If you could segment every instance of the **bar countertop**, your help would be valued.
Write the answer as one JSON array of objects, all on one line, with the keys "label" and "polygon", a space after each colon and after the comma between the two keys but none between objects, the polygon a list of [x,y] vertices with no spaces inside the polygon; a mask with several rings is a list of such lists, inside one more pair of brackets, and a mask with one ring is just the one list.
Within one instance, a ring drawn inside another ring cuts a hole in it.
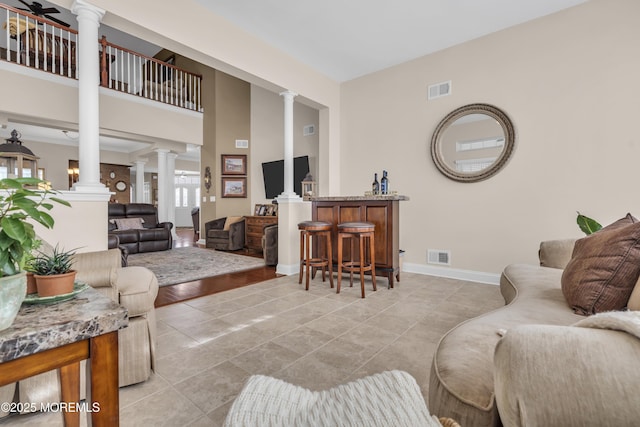
[{"label": "bar countertop", "polygon": [[320,202],[327,201],[374,201],[378,200],[385,201],[392,201],[397,200],[402,201],[406,201],[410,200],[408,196],[401,195],[395,194],[391,194],[387,195],[373,195],[351,196],[321,196],[311,197],[311,202],[316,201]]}]

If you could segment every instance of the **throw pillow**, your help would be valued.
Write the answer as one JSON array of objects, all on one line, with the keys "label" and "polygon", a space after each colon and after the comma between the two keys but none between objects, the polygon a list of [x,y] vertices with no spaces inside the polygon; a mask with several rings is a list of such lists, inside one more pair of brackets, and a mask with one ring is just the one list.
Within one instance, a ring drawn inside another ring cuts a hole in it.
[{"label": "throw pillow", "polygon": [[223,231],[228,231],[231,225],[232,224],[240,221],[245,218],[242,216],[232,216],[226,218],[225,223],[223,227]]},{"label": "throw pillow", "polygon": [[143,222],[144,222],[142,218],[122,218],[118,219],[114,219],[117,229],[120,230],[143,229]]},{"label": "throw pillow", "polygon": [[640,275],[640,222],[629,214],[627,216],[591,235],[576,241],[572,258],[563,272],[561,282],[563,293],[568,304],[578,314],[587,315],[605,311],[620,310],[626,307],[632,291]]}]

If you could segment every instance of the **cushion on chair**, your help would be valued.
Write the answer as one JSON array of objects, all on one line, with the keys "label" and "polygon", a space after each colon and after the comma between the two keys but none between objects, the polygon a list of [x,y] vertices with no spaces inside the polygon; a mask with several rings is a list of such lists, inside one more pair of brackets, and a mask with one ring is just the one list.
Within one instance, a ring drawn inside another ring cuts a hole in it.
[{"label": "cushion on chair", "polygon": [[419,426],[436,427],[441,425],[436,418],[430,415],[415,379],[404,371],[387,371],[347,383],[325,391],[314,392],[272,377],[257,375],[250,377],[231,407],[225,422],[225,427],[265,425],[274,426],[316,426],[320,425],[335,426]]},{"label": "cushion on chair", "polygon": [[230,216],[226,218],[225,223],[223,229],[224,231],[228,231],[229,230],[231,225],[244,219],[244,217],[240,216]]}]

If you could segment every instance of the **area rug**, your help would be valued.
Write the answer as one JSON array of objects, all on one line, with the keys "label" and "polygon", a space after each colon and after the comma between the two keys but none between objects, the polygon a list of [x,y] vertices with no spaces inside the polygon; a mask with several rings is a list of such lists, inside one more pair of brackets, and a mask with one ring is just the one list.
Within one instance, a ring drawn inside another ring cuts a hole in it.
[{"label": "area rug", "polygon": [[195,247],[183,247],[165,251],[130,254],[128,260],[128,266],[143,266],[149,268],[157,277],[159,286],[164,286],[192,281],[200,279],[264,266],[264,261],[259,258],[228,253],[211,249],[206,249]]}]

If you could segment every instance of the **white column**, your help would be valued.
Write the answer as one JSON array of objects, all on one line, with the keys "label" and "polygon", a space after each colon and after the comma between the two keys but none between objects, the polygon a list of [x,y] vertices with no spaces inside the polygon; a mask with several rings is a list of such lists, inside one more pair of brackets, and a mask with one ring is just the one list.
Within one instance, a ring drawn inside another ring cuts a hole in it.
[{"label": "white column", "polygon": [[144,166],[147,162],[144,160],[135,160],[136,170],[136,190],[135,199],[136,203],[147,203],[144,199]]},{"label": "white column", "polygon": [[108,192],[108,190],[100,181],[99,120],[99,94],[100,74],[98,40],[98,28],[105,11],[81,0],[75,0],[70,11],[77,15],[78,25],[78,41],[77,60],[79,76],[78,80],[79,90],[79,152],[79,181],[73,186],[73,190],[87,192]]},{"label": "white column", "polygon": [[163,222],[167,221],[166,211],[167,212],[167,172],[167,154],[170,150],[162,149],[155,150],[157,154],[158,184],[158,211],[159,221]]},{"label": "white column", "polygon": [[167,193],[167,221],[171,222],[175,225],[173,226],[172,231],[175,239],[178,236],[176,235],[175,218],[175,161],[178,155],[174,153],[167,153],[167,175],[166,177],[167,181],[166,185]]},{"label": "white column", "polygon": [[284,97],[284,190],[282,194],[278,196],[278,200],[285,199],[302,199],[294,191],[293,178],[294,180],[294,148],[293,133],[294,129],[293,114],[293,107],[294,99],[297,93],[290,91],[286,91],[279,94]]}]

